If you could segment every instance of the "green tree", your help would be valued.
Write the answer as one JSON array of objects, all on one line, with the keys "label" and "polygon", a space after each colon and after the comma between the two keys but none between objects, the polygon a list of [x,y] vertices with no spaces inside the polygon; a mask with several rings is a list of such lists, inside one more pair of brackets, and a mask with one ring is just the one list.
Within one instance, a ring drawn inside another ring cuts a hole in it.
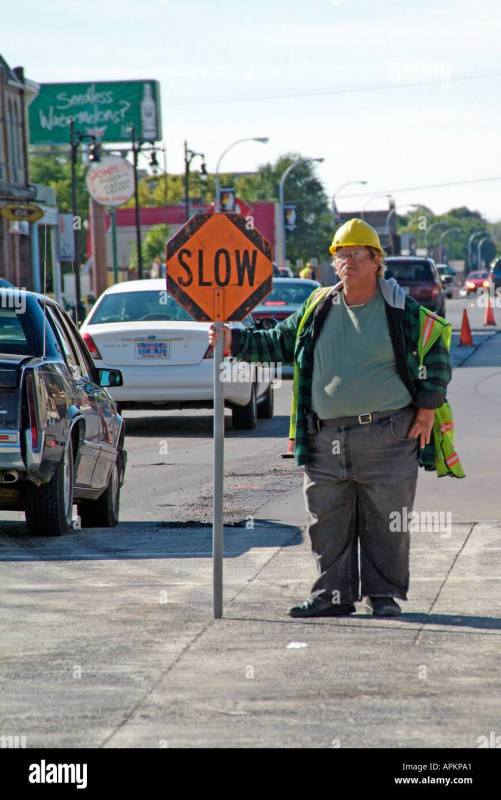
[{"label": "green tree", "polygon": [[[170,229],[168,225],[164,224],[159,224],[151,227],[143,238],[141,250],[143,259],[143,266],[145,273],[145,277],[147,277],[151,264],[155,258],[160,258],[163,262],[165,259],[166,244],[170,236]],[[137,268],[137,252],[135,246],[131,250],[129,258],[129,268]]]},{"label": "green tree", "polygon": [[[323,260],[329,257],[328,248],[332,240],[333,222],[327,195],[322,184],[315,174],[315,165],[311,162],[302,162],[295,167],[287,177],[284,189],[285,203],[295,204],[297,212],[296,230],[286,233],[287,256],[293,263],[298,259],[306,260],[313,257]],[[255,175],[245,176],[235,179],[236,194],[249,202],[261,200],[278,202],[279,183],[282,175],[289,165],[302,157],[297,153],[289,153],[278,158],[273,164],[269,163],[260,167]],[[221,182],[225,181],[224,175]]]},{"label": "green tree", "polygon": [[[58,207],[61,213],[72,213],[71,174],[71,164],[68,156],[55,152],[54,155],[38,155],[34,154],[30,156],[30,179],[32,183],[41,184],[49,186],[55,190]],[[83,260],[86,247],[86,235],[84,227],[88,218],[89,208],[89,197],[86,187],[85,178],[86,168],[79,159],[76,164],[77,215],[80,219],[81,232],[78,238],[79,246],[79,263]]]},{"label": "green tree", "polygon": [[[167,175],[163,174],[145,177],[140,180],[138,186],[139,200],[141,207],[149,207],[183,203],[185,199],[184,175]],[[198,200],[208,204],[214,201],[215,185],[213,176],[201,177],[199,171],[194,171],[190,173],[189,190],[190,201]],[[132,198],[126,206],[130,207],[134,206],[134,198]]]},{"label": "green tree", "polygon": [[[52,155],[31,155],[30,160],[30,179],[34,183],[47,185],[55,189],[58,205],[61,212],[66,213],[72,213],[71,186],[71,166],[69,157],[58,154]],[[85,182],[85,168],[80,160],[76,165],[77,211],[85,219],[88,215],[88,195]]]},{"label": "green tree", "polygon": [[146,263],[150,263],[154,258],[158,258],[158,257],[165,261],[165,251],[167,242],[170,236],[170,230],[168,225],[164,224],[159,224],[151,227],[144,238],[142,247],[143,251],[143,256]]},{"label": "green tree", "polygon": [[[450,228],[460,228],[454,232],[443,238],[443,244],[450,260],[467,260],[468,254],[468,241],[472,233],[484,229],[488,234],[490,226],[486,219],[477,211],[473,211],[464,206],[460,206],[440,215],[435,215],[430,209],[423,207],[414,210],[405,215],[398,215],[399,227],[399,233],[411,232],[416,235],[418,248],[424,248],[427,243],[431,247],[438,259],[440,235]],[[482,248],[482,258],[490,262],[495,253],[495,244],[487,241]],[[441,225],[430,229],[436,223],[442,223]]]}]

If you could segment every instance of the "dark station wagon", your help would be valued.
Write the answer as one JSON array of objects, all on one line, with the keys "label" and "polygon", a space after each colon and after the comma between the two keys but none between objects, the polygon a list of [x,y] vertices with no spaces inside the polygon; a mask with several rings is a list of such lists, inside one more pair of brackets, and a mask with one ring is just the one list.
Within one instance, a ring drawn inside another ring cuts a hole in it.
[{"label": "dark station wagon", "polygon": [[73,503],[77,504],[82,527],[113,527],[118,523],[120,489],[123,484],[126,461],[124,446],[124,422],[105,386],[121,385],[122,377],[119,370],[97,370],[72,320],[56,302],[40,294],[16,289],[0,289],[0,510],[24,510],[29,534],[53,536],[65,534],[73,526]]}]

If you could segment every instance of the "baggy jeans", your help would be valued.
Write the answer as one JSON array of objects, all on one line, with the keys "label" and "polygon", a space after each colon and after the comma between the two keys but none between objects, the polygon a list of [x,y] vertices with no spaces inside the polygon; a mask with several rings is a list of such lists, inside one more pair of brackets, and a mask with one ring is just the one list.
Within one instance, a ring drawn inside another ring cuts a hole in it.
[{"label": "baggy jeans", "polygon": [[312,596],[324,596],[334,603],[351,603],[365,596],[388,596],[406,600],[409,582],[409,533],[398,520],[406,520],[412,510],[416,488],[418,467],[418,439],[406,439],[415,414],[415,406],[409,406],[388,417],[365,424],[341,427],[333,420],[323,422],[321,430],[309,437],[311,460],[305,467],[304,490],[308,516],[308,531],[319,574],[312,588]]}]

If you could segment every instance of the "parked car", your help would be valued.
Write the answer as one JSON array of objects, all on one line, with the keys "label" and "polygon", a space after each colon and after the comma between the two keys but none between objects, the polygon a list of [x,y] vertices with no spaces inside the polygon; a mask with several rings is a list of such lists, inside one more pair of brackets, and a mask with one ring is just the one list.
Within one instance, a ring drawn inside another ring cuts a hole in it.
[{"label": "parked car", "polygon": [[292,278],[297,277],[299,276],[295,276],[291,268],[286,266],[284,267],[280,267],[279,270],[279,275],[275,277]]},{"label": "parked car", "polygon": [[83,527],[114,527],[118,522],[120,494],[127,459],[124,447],[124,422],[105,386],[120,385],[122,379],[120,371],[97,369],[71,319],[54,301],[38,293],[16,290],[2,290],[0,312],[0,509],[5,510],[24,510],[29,534],[62,536],[72,525],[72,507],[76,502]]},{"label": "parked car", "polygon": [[493,292],[497,295],[501,290],[501,258],[496,258],[492,263],[490,268],[489,277]]},{"label": "parked car", "polygon": [[430,310],[445,317],[445,294],[434,260],[428,257],[410,256],[390,256],[385,259],[386,272],[385,277],[394,277],[403,289],[418,302]]},{"label": "parked car", "polygon": [[455,280],[456,272],[450,265],[446,264],[437,264],[437,270],[439,274],[443,289],[447,298],[452,298],[453,294],[454,280]]},{"label": "parked car", "polygon": [[314,289],[320,287],[321,283],[309,279],[273,278],[272,285],[272,291],[259,306],[254,309],[252,313],[255,320],[261,322],[262,328],[270,327],[294,313],[305,301]]},{"label": "parked car", "polygon": [[[80,329],[84,340],[97,366],[104,369],[120,369],[123,375],[123,385],[110,389],[121,409],[160,409],[213,408],[213,349],[207,344],[209,323],[195,321],[173,297],[167,294],[165,279],[147,279],[117,284],[106,290],[99,298]],[[273,376],[269,371],[248,365],[247,374],[244,368],[227,373],[230,379],[224,381],[224,402],[232,411],[233,428],[238,429],[253,429],[258,417],[272,418],[273,414]],[[230,323],[234,327],[242,329],[254,323],[250,315],[242,322]]]},{"label": "parked car", "polygon": [[485,271],[471,271],[465,278],[461,293],[463,296],[473,294],[480,294],[489,289],[490,284],[489,279],[489,272]]}]

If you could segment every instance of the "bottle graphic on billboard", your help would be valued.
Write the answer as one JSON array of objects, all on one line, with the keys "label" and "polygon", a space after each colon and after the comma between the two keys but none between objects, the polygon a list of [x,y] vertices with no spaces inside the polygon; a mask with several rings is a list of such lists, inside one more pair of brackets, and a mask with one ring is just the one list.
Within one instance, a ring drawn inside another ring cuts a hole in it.
[{"label": "bottle graphic on billboard", "polygon": [[140,105],[141,116],[142,138],[147,141],[155,141],[157,133],[156,116],[156,104],[152,94],[152,88],[150,84],[145,84],[144,89],[143,98]]}]

